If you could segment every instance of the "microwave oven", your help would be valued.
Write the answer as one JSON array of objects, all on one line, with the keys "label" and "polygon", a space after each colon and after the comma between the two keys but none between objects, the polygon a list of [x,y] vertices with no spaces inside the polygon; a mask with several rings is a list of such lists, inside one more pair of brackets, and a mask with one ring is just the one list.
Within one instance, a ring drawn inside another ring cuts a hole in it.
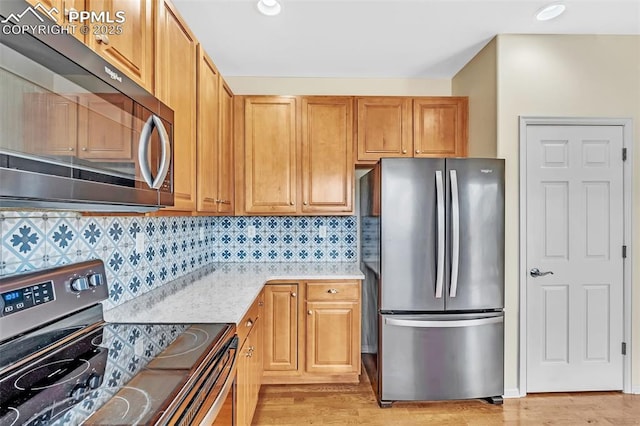
[{"label": "microwave oven", "polygon": [[62,209],[84,211],[108,211],[143,212],[173,205],[173,111],[105,60],[49,18],[63,12],[47,8],[38,2],[35,6],[21,0],[1,0],[0,5],[0,144],[0,209],[19,208]]}]

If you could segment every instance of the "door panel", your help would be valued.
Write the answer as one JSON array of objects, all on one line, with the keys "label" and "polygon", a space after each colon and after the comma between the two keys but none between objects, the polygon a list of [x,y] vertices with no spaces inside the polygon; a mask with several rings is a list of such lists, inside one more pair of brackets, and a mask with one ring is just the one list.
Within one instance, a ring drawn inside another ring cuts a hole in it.
[{"label": "door panel", "polygon": [[[447,253],[446,310],[457,310],[499,309],[504,306],[504,161],[492,159],[446,159],[447,194],[448,200],[447,223]],[[456,222],[453,199],[454,190],[453,185],[457,187],[459,218]],[[454,240],[456,236],[454,230],[458,226],[457,286],[455,279],[456,261]],[[455,174],[455,180],[451,177]]]},{"label": "door panel", "polygon": [[527,392],[610,390],[623,389],[623,357],[621,353],[623,322],[623,261],[620,253],[623,242],[623,168],[621,152],[623,143],[622,126],[527,126],[527,271],[533,268],[554,273],[537,277],[527,276]]},{"label": "door panel", "polygon": [[444,160],[434,159],[382,159],[381,222],[381,269],[382,273],[380,307],[382,311],[429,311],[442,310],[444,306],[444,297],[436,298],[437,217],[436,194],[436,171],[444,172]]},{"label": "door panel", "polygon": [[381,348],[378,357],[379,384],[380,388],[378,394],[382,401],[407,400],[434,400],[476,398],[503,395],[504,313],[485,314],[393,315],[380,315],[381,331]]}]

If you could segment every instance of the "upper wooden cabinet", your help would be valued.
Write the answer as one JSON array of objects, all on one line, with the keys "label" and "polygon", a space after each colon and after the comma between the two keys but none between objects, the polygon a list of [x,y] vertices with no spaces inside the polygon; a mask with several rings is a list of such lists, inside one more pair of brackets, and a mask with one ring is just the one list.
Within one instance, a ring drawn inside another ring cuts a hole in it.
[{"label": "upper wooden cabinet", "polygon": [[414,157],[439,157],[443,156],[458,157],[466,156],[467,152],[468,102],[467,97],[439,97],[437,98],[422,98],[414,99],[413,113],[414,117],[413,135]]},{"label": "upper wooden cabinet", "polygon": [[399,97],[368,97],[356,99],[357,109],[357,160],[362,161],[376,161],[382,157],[412,157],[412,99]]},{"label": "upper wooden cabinet", "polygon": [[234,125],[233,120],[234,102],[234,97],[233,93],[224,80],[220,77],[219,96],[219,127],[218,158],[216,170],[218,177],[218,213],[231,215],[235,212],[234,193],[235,184],[234,177],[234,146],[233,133]]},{"label": "upper wooden cabinet", "polygon": [[164,0],[157,3],[156,72],[156,96],[174,111],[173,143],[174,159],[173,169],[174,177],[174,205],[173,210],[196,211],[196,87],[197,41],[174,7],[170,2]]},{"label": "upper wooden cabinet", "polygon": [[352,97],[302,97],[252,96],[244,98],[242,108],[236,103],[236,130],[243,128],[237,135],[237,158],[241,159],[236,177],[237,213],[258,214],[347,214],[352,212],[353,169],[352,150]]},{"label": "upper wooden cabinet", "polygon": [[244,168],[244,209],[246,213],[278,214],[295,213],[297,209],[297,144],[296,99],[288,97],[246,97],[244,103],[244,143],[242,144]]},{"label": "upper wooden cabinet", "polygon": [[133,1],[129,0],[86,0],[85,10],[106,11],[113,14],[117,11],[123,11],[125,15],[125,21],[121,24],[122,34],[110,30],[109,25],[104,25],[104,31],[100,31],[100,27],[96,26],[86,35],[86,44],[121,71],[127,74],[130,78],[153,94],[154,37],[153,16],[153,5],[156,1],[148,0]]},{"label": "upper wooden cabinet", "polygon": [[352,99],[348,97],[303,97],[302,102],[302,213],[337,212],[352,212],[354,172],[352,153]]},{"label": "upper wooden cabinet", "polygon": [[468,97],[429,97],[417,98],[395,97],[363,97],[357,99],[357,163],[370,164],[384,157],[441,157],[445,156],[460,157],[467,155]]}]

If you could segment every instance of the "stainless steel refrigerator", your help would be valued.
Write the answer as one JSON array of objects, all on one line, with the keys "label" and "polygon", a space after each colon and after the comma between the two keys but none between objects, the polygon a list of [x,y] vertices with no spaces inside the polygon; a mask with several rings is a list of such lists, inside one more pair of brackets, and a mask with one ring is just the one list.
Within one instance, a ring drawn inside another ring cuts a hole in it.
[{"label": "stainless steel refrigerator", "polygon": [[373,170],[361,178],[361,233],[362,261],[374,273],[366,275],[374,282],[364,283],[377,297],[376,318],[364,318],[368,322],[377,321],[378,402],[383,407],[400,400],[433,400],[485,398],[494,403],[501,403],[503,393],[504,311],[504,159],[394,159],[381,159]]}]

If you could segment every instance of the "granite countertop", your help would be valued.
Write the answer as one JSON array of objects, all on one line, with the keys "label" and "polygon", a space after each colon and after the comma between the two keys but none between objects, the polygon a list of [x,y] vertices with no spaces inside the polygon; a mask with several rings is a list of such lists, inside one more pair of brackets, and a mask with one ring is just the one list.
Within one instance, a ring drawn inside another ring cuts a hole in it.
[{"label": "granite countertop", "polygon": [[365,278],[356,263],[225,263],[205,266],[187,275],[151,291],[137,298],[104,312],[105,322],[118,323],[239,323],[267,281],[282,280],[361,279]]}]

